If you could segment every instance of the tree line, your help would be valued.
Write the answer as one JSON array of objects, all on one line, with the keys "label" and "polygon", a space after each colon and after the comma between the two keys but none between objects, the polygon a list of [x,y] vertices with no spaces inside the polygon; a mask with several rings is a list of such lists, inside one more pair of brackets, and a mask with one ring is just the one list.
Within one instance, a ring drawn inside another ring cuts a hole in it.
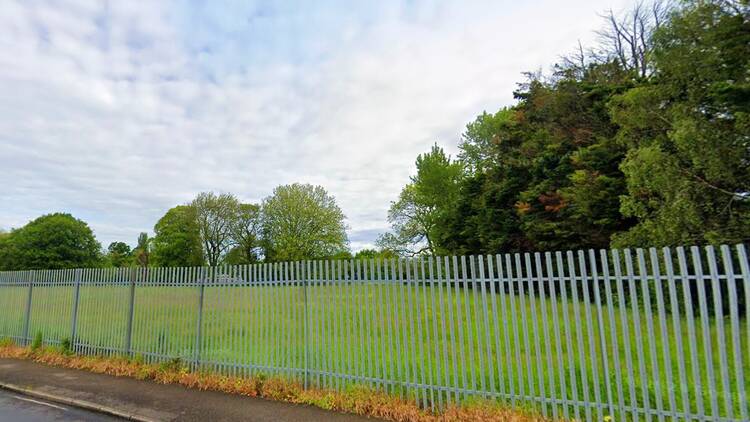
[{"label": "tree line", "polygon": [[649,4],[640,2],[624,15],[606,14],[599,44],[562,58],[550,76],[531,72],[514,93],[517,103],[493,113],[483,113],[465,127],[456,160],[437,145],[416,159],[417,172],[390,207],[388,218],[393,230],[378,239],[379,246],[407,254],[471,254],[516,251],[734,243],[750,240],[750,9],[747,1],[687,1],[675,6],[659,1]]},{"label": "tree line", "polygon": [[[529,73],[514,93],[516,103],[492,113],[484,112],[466,126],[455,159],[436,144],[416,159],[417,172],[389,208],[390,231],[377,238],[378,249],[359,251],[355,257],[497,253],[518,251],[734,243],[750,240],[750,7],[747,0],[684,1],[676,5],[656,0],[652,3],[638,2],[625,14],[606,13],[598,44],[562,57],[550,74]],[[202,193],[188,203],[171,208],[155,225],[153,238],[142,232],[134,249],[124,242],[112,242],[104,252],[86,223],[66,214],[48,214],[8,233],[0,233],[0,269],[66,268],[100,266],[193,266],[350,257],[344,213],[323,187],[304,184],[281,185],[259,204],[243,203],[230,193]]]},{"label": "tree line", "polygon": [[[41,216],[22,227],[0,235],[0,270],[72,268],[76,267],[177,266],[226,265],[295,260],[351,257],[346,230],[345,217],[335,200],[323,187],[306,184],[292,184],[278,187],[259,204],[243,203],[233,194],[208,192],[200,193],[191,202],[170,208],[155,224],[152,236],[141,232],[133,249],[124,241],[111,242],[106,250],[102,250],[91,229],[86,223],[68,214],[58,213]],[[379,254],[372,250],[359,251],[359,256],[371,256]]]}]

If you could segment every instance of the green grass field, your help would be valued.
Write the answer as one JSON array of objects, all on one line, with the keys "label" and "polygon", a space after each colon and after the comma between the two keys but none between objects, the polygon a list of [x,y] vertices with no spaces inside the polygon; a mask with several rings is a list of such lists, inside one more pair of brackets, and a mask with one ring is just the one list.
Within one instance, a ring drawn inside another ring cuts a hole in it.
[{"label": "green grass field", "polygon": [[[741,318],[739,327],[733,327],[729,318],[701,320],[698,308],[693,319],[664,314],[667,332],[663,332],[656,307],[649,318],[641,300],[637,307],[609,305],[602,291],[602,305],[572,300],[572,290],[566,289],[567,300],[537,297],[491,293],[487,288],[463,289],[422,285],[408,287],[394,283],[361,283],[346,285],[286,286],[241,287],[213,286],[205,288],[199,350],[197,346],[199,287],[140,287],[136,289],[131,349],[148,360],[157,355],[179,357],[187,362],[199,359],[203,368],[235,374],[261,373],[301,379],[306,361],[310,384],[341,388],[356,382],[410,396],[428,405],[486,395],[512,405],[537,408],[555,415],[583,418],[588,410],[582,406],[542,404],[540,397],[600,403],[601,407],[587,408],[595,420],[610,414],[620,415],[619,405],[682,410],[695,414],[701,405],[705,413],[739,417],[741,409],[737,370],[744,372],[744,390],[750,392],[750,357],[746,343],[739,345],[744,352],[735,357],[733,335],[737,329],[743,342],[747,342],[747,320]],[[77,326],[78,349],[84,353],[121,354],[126,346],[130,287],[82,285],[80,290]],[[34,287],[29,335],[39,332],[51,343],[71,336],[73,286]],[[28,288],[5,286],[0,287],[0,336],[21,336]],[[725,356],[729,371],[722,374],[721,361]],[[419,388],[413,384],[447,387],[438,389]],[[719,343],[719,327],[723,328],[724,348]],[[709,375],[715,379],[716,391],[709,388]],[[667,391],[670,384],[674,390],[673,401]],[[334,375],[355,375],[359,380]],[[305,338],[310,346],[305,358]]]}]

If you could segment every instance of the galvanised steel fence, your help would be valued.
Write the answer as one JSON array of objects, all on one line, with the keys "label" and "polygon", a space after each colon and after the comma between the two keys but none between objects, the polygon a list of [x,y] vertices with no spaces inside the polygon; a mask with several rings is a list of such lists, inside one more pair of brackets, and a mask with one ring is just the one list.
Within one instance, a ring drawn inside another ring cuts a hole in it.
[{"label": "galvanised steel fence", "polygon": [[750,270],[745,246],[721,247],[510,254],[489,256],[433,257],[387,260],[311,261],[203,268],[130,268],[0,272],[0,334],[27,345],[38,332],[51,345],[68,337],[79,354],[139,355],[150,362],[178,358],[192,367],[240,376],[264,375],[287,377],[309,386],[339,389],[362,385],[400,395],[437,410],[453,403],[482,399],[535,409],[554,419],[674,420],[749,421],[747,392],[750,387]]}]

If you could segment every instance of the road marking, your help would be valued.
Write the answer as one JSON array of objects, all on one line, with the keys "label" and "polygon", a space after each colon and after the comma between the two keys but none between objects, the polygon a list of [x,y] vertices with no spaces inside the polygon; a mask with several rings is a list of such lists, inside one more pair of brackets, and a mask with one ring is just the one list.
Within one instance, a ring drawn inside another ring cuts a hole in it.
[{"label": "road marking", "polygon": [[52,404],[32,399],[14,395],[13,397],[17,399],[42,405],[43,405],[61,410],[65,411],[69,410],[67,408]]}]

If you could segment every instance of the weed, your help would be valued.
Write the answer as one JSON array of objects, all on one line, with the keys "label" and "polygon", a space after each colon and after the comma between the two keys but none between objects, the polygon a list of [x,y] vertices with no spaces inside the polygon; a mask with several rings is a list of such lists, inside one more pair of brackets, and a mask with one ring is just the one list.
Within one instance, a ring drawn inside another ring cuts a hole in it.
[{"label": "weed", "polygon": [[13,339],[8,337],[3,337],[5,338],[0,339],[0,348],[12,347],[15,346],[15,343]]},{"label": "weed", "polygon": [[59,348],[61,353],[67,355],[69,355],[73,353],[72,343],[70,339],[66,337],[61,340]]},{"label": "weed", "polygon": [[133,363],[137,365],[143,365],[145,362],[144,356],[141,354],[136,354],[129,360]]},{"label": "weed", "polygon": [[37,331],[37,332],[31,345],[31,350],[33,351],[37,351],[42,347],[43,343],[43,335],[41,331]]},{"label": "weed", "polygon": [[163,362],[159,365],[159,369],[164,372],[181,372],[183,367],[182,360],[180,357],[175,357]]}]

